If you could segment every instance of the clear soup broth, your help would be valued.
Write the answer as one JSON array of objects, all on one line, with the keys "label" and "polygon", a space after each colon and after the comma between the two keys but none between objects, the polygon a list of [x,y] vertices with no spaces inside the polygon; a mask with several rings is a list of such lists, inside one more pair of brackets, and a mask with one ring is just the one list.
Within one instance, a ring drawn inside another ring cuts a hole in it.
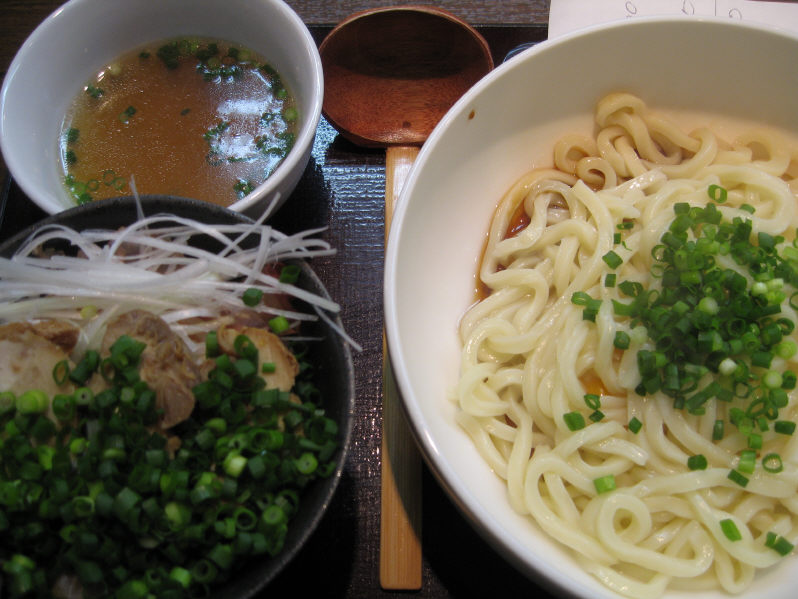
[{"label": "clear soup broth", "polygon": [[166,194],[194,198],[226,206],[245,196],[272,173],[293,146],[298,122],[296,102],[278,74],[265,60],[247,49],[219,40],[193,38],[169,40],[140,47],[121,56],[88,82],[74,100],[65,118],[60,139],[61,165],[69,192],[77,204],[131,193],[130,181],[133,176],[138,194]]}]

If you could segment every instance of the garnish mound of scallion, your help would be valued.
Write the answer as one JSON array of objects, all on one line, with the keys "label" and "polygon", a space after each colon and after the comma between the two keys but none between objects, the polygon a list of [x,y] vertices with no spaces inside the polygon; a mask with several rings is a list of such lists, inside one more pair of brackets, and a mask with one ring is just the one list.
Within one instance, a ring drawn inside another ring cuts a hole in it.
[{"label": "garnish mound of scallion", "polygon": [[[720,443],[734,426],[746,444],[726,478],[734,484],[745,488],[758,463],[767,475],[776,475],[784,470],[781,456],[763,447],[763,433],[771,430],[778,435],[793,435],[797,423],[779,417],[780,409],[788,407],[788,393],[796,388],[796,375],[786,363],[795,357],[798,347],[792,337],[796,324],[790,316],[798,307],[798,236],[791,242],[764,232],[754,233],[752,220],[739,215],[727,221],[717,206],[727,200],[727,190],[717,185],[708,186],[709,201],[703,207],[677,202],[673,207],[674,217],[652,252],[651,285],[629,280],[619,282],[617,273],[609,273],[604,280],[605,287],[617,287],[622,299],[611,301],[616,322],[626,322],[630,331],[645,331],[646,343],[638,345],[636,360],[641,381],[634,390],[639,397],[660,393],[673,399],[673,407],[694,416],[705,415],[709,401],[724,402],[726,419],[716,418],[711,439]],[[583,319],[594,323],[603,302],[584,292],[575,292],[570,301],[581,308]],[[794,546],[773,532],[766,545],[786,556]],[[564,422],[572,432],[587,426],[580,411],[565,413]],[[613,341],[617,351],[628,351],[632,345],[632,335],[619,329]],[[710,465],[704,455],[690,455],[685,466],[692,471],[706,470]],[[733,542],[741,538],[733,520],[723,520],[719,525],[726,538]],[[603,419],[599,402],[585,394],[585,404],[594,410],[590,417],[594,422]],[[612,250],[602,257],[610,270],[617,270],[624,261]],[[629,423],[630,432],[637,435],[646,424],[634,417]],[[634,227],[632,222],[619,224],[614,243],[622,244],[622,231]],[[599,494],[615,487],[597,479],[596,487]],[[741,209],[753,214],[756,209],[744,204]]]},{"label": "garnish mound of scallion", "polygon": [[[703,207],[680,203],[674,204],[674,219],[652,251],[651,275],[660,284],[649,288],[634,280],[617,283],[620,293],[629,298],[628,302],[612,300],[615,318],[628,319],[630,328],[643,326],[654,349],[640,349],[636,355],[641,380],[635,391],[642,397],[660,391],[674,400],[674,407],[697,415],[704,414],[706,401],[744,401],[746,409],[732,408],[732,423],[739,427],[758,425],[761,419],[778,420],[779,409],[787,405],[787,392],[796,387],[796,374],[782,366],[776,368],[774,360],[794,357],[798,348],[789,337],[796,324],[782,313],[781,304],[787,300],[792,308],[798,308],[798,248],[764,232],[753,235],[751,220],[737,217],[731,222],[724,221],[714,201]],[[584,293],[573,294],[572,303],[584,306],[583,318],[594,321],[601,302]],[[620,350],[629,349],[629,334],[620,334],[615,337],[615,347]],[[708,191],[710,197],[722,203],[726,190],[712,185]],[[738,268],[724,267],[720,256],[729,257]],[[604,257],[612,269],[621,265]]]},{"label": "garnish mound of scallion", "polygon": [[[71,370],[60,364],[52,375],[58,379],[86,380],[91,376],[103,376],[107,388],[94,394],[87,386],[51,399],[39,391],[0,394],[0,560],[3,576],[3,597],[49,596],[60,577],[79,581],[84,597],[113,597],[118,599],[198,597],[229,579],[248,558],[278,554],[307,484],[334,471],[338,426],[318,405],[320,394],[309,379],[310,367],[303,367],[294,389],[300,401],[277,388],[268,388],[257,370],[257,347],[242,335],[236,342],[237,356],[210,352],[215,365],[207,380],[195,388],[196,407],[190,418],[169,431],[180,440],[178,447],[154,426],[158,418],[154,392],[138,376],[138,361],[144,345],[124,335],[111,347],[110,358],[100,360],[91,352]],[[56,421],[44,414],[51,402]]]}]

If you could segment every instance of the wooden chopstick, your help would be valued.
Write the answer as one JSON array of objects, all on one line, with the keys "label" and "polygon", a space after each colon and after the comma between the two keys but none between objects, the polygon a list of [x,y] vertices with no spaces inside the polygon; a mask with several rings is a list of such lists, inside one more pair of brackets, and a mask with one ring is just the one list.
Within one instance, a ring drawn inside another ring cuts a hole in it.
[{"label": "wooden chopstick", "polygon": [[[400,405],[400,396],[393,376],[385,342],[383,337],[383,394],[381,476],[380,569],[380,583],[383,589],[398,590],[417,590],[421,588],[422,578],[421,524],[422,514],[421,459]],[[385,241],[387,241],[395,205],[407,174],[420,148],[415,147],[388,147],[386,157]]]}]

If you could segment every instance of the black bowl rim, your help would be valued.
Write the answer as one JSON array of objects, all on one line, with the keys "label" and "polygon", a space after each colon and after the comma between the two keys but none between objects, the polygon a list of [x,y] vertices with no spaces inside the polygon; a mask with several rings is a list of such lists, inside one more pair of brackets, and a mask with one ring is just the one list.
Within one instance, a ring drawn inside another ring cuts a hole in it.
[{"label": "black bowl rim", "polygon": [[[321,320],[319,326],[325,328],[330,341],[339,350],[338,360],[344,365],[338,380],[345,384],[341,394],[346,396],[341,407],[339,421],[341,442],[335,471],[327,478],[320,480],[312,488],[313,494],[308,501],[310,493],[306,492],[298,513],[293,520],[295,526],[290,526],[284,547],[275,557],[266,557],[262,567],[254,566],[256,562],[238,571],[238,576],[214,592],[213,597],[234,597],[244,599],[252,597],[271,582],[293,559],[311,536],[324,516],[338,487],[349,450],[354,422],[355,389],[353,360],[348,344]],[[0,256],[8,257],[35,232],[43,226],[71,223],[71,227],[79,230],[98,227],[94,225],[80,226],[81,218],[95,218],[99,215],[112,219],[115,227],[124,225],[119,221],[127,214],[136,215],[136,202],[140,202],[144,215],[167,214],[189,218],[208,223],[254,223],[252,218],[224,207],[193,199],[166,195],[142,195],[137,198],[130,196],[117,197],[80,205],[46,217],[0,243]],[[318,276],[305,260],[297,260],[301,270],[300,286],[310,289],[330,300],[329,294]],[[336,315],[332,320],[336,325],[342,328],[340,316]],[[304,526],[296,527],[301,515]]]}]

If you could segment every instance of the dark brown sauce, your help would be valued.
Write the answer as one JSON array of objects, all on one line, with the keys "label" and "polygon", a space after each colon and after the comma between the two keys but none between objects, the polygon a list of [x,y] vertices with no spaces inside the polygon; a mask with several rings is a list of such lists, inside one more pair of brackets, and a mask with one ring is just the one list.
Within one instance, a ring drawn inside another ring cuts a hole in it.
[{"label": "dark brown sauce", "polygon": [[[502,239],[507,239],[516,236],[528,226],[530,222],[530,218],[527,214],[524,208],[524,202],[520,202],[516,208],[511,218],[504,235]],[[475,277],[475,283],[474,302],[482,301],[490,295],[491,289],[480,280],[479,273],[487,251],[488,237],[486,233],[483,243],[478,264],[478,268]],[[500,265],[498,270],[503,269]]]}]

